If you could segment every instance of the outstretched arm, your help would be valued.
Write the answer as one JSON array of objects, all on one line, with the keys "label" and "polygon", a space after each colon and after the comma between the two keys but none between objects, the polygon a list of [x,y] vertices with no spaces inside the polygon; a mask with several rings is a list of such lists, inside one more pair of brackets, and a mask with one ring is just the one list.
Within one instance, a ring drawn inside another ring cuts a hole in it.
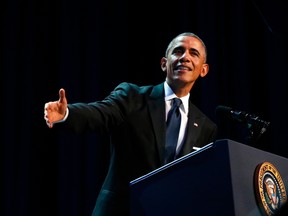
[{"label": "outstretched arm", "polygon": [[67,100],[65,95],[65,91],[62,87],[59,91],[59,100],[57,101],[49,102],[45,103],[44,110],[44,118],[49,128],[52,128],[54,123],[60,121],[64,119],[66,113],[67,107]]}]

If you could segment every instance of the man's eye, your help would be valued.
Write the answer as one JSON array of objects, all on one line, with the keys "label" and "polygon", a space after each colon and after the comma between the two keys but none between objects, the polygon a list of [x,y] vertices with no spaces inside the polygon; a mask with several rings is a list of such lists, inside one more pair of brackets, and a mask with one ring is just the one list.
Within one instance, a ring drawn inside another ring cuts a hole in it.
[{"label": "man's eye", "polygon": [[190,52],[192,56],[196,56],[199,57],[200,55],[200,53],[199,52],[195,50],[196,51],[192,51]]},{"label": "man's eye", "polygon": [[182,50],[178,49],[174,51],[174,53],[179,54],[183,53]]}]

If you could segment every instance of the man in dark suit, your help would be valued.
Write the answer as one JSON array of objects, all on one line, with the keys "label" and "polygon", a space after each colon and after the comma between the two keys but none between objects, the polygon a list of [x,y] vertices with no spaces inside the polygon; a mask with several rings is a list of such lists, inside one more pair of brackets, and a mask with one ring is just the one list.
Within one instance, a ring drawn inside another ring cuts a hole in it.
[{"label": "man in dark suit", "polygon": [[95,131],[105,131],[110,134],[112,150],[109,170],[100,192],[92,216],[101,216],[129,215],[129,182],[164,165],[164,158],[166,137],[165,136],[167,114],[171,106],[171,99],[175,97],[180,98],[182,102],[180,107],[181,123],[175,158],[178,158],[193,151],[193,147],[201,147],[216,140],[217,126],[190,101],[190,91],[198,78],[206,76],[209,70],[209,66],[206,62],[207,54],[206,46],[198,36],[192,33],[186,32],[175,37],[168,45],[165,56],[161,60],[161,68],[166,74],[166,81],[155,86],[140,86],[130,83],[121,83],[103,100],[90,103],[81,103],[67,104],[65,89],[60,89],[58,101],[45,103],[44,118],[51,129],[55,123],[62,122],[58,125],[72,128],[75,132],[79,133],[90,130]]}]

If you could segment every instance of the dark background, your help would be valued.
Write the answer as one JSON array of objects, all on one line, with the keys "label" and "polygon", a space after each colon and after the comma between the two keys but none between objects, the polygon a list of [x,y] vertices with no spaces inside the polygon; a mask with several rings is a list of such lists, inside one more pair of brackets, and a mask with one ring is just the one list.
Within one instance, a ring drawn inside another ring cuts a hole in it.
[{"label": "dark background", "polygon": [[247,135],[249,131],[246,125],[216,114],[215,110],[218,105],[230,106],[234,109],[257,115],[261,119],[271,122],[266,132],[253,145],[258,148],[288,158],[287,128],[287,83],[288,79],[287,62],[287,8],[283,1],[239,0],[223,1],[203,0],[151,1],[101,0],[97,1],[85,0],[35,1],[7,0],[1,3],[1,50],[2,54],[1,75],[1,92],[2,148],[1,167],[3,167],[1,189],[3,204],[1,215],[14,216],[29,216],[33,215],[50,216],[90,216],[108,165],[108,137],[104,134],[90,134],[79,136],[66,132],[48,129],[43,118],[45,102],[57,100],[59,87],[65,88],[68,102],[88,102],[102,99],[117,85],[123,81],[133,82],[140,85],[157,84],[163,81],[165,76],[160,67],[160,61],[170,40],[179,33],[189,31],[196,33],[204,40],[208,48],[208,60],[210,71],[207,77],[198,81],[191,94],[196,105],[219,125],[219,138],[227,138],[250,145]]}]

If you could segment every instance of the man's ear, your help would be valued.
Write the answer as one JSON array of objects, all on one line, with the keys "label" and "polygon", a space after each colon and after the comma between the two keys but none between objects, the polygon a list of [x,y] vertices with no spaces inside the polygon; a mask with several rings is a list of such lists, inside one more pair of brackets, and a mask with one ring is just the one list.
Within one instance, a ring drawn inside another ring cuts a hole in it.
[{"label": "man's ear", "polygon": [[167,58],[163,57],[162,57],[160,62],[161,68],[163,71],[166,71],[166,66]]},{"label": "man's ear", "polygon": [[202,77],[206,76],[208,74],[209,70],[209,65],[206,63],[202,65],[202,69],[200,75]]}]

